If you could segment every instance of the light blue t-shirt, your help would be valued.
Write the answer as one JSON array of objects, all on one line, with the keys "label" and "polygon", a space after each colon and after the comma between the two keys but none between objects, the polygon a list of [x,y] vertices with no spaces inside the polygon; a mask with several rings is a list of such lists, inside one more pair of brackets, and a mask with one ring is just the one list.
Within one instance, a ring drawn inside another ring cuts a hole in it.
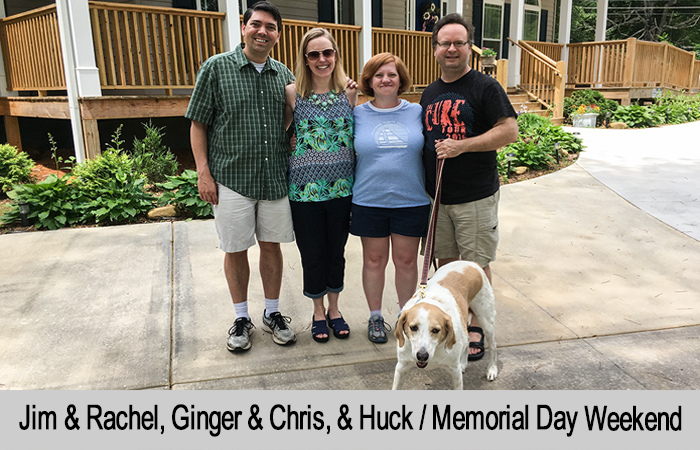
[{"label": "light blue t-shirt", "polygon": [[424,169],[422,158],[424,140],[421,121],[422,111],[421,105],[402,100],[398,107],[387,109],[378,109],[368,102],[354,108],[355,133],[354,144],[357,160],[352,202],[360,206],[388,208],[401,208],[421,206],[429,204],[430,200],[425,190]]}]

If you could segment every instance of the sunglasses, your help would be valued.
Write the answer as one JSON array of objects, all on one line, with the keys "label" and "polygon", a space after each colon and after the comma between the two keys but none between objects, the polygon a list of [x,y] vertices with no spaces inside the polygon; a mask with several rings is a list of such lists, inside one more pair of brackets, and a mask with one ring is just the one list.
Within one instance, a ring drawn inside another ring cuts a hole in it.
[{"label": "sunglasses", "polygon": [[321,52],[317,51],[312,51],[308,53],[305,54],[306,58],[310,61],[315,61],[319,59],[321,55],[322,54],[325,59],[329,59],[335,54],[335,50],[331,48],[332,49],[326,49]]}]

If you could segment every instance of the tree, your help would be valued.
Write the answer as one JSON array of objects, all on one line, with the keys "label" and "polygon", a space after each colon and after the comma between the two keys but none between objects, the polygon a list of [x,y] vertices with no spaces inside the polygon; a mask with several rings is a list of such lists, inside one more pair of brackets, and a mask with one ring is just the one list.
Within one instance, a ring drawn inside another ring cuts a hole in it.
[{"label": "tree", "polygon": [[[632,37],[651,42],[667,41],[680,48],[692,51],[700,49],[700,0],[609,0],[606,40],[626,39]],[[571,42],[582,42],[594,40],[597,0],[573,0]]]}]

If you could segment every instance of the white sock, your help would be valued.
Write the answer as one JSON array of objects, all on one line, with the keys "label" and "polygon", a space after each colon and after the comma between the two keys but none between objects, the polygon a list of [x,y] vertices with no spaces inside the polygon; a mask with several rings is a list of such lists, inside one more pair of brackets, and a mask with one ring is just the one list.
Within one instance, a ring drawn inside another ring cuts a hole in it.
[{"label": "white sock", "polygon": [[382,310],[381,308],[377,310],[370,310],[370,318],[376,316],[384,317],[382,315]]},{"label": "white sock", "polygon": [[247,301],[246,301],[238,303],[234,303],[234,307],[236,315],[236,318],[239,318],[244,317],[250,320],[250,317],[248,311],[248,305]]},{"label": "white sock", "polygon": [[265,316],[268,317],[273,313],[275,312],[279,312],[279,299],[269,299],[265,298]]}]

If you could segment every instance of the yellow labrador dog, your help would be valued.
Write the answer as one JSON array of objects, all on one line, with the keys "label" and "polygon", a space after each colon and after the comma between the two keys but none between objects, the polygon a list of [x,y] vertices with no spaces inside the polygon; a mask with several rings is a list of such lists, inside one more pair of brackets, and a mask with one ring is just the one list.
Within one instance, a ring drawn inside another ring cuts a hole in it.
[{"label": "yellow labrador dog", "polygon": [[406,373],[414,364],[420,369],[440,367],[445,368],[452,375],[452,389],[463,390],[462,372],[466,369],[468,359],[469,339],[467,328],[469,308],[471,308],[484,332],[485,343],[488,351],[487,379],[492,382],[498,376],[496,346],[494,333],[495,313],[493,290],[482,268],[473,262],[456,261],[439,268],[427,284],[422,299],[419,291],[407,302],[403,310],[395,331],[398,361],[396,366],[393,387],[394,391],[402,387]]}]

